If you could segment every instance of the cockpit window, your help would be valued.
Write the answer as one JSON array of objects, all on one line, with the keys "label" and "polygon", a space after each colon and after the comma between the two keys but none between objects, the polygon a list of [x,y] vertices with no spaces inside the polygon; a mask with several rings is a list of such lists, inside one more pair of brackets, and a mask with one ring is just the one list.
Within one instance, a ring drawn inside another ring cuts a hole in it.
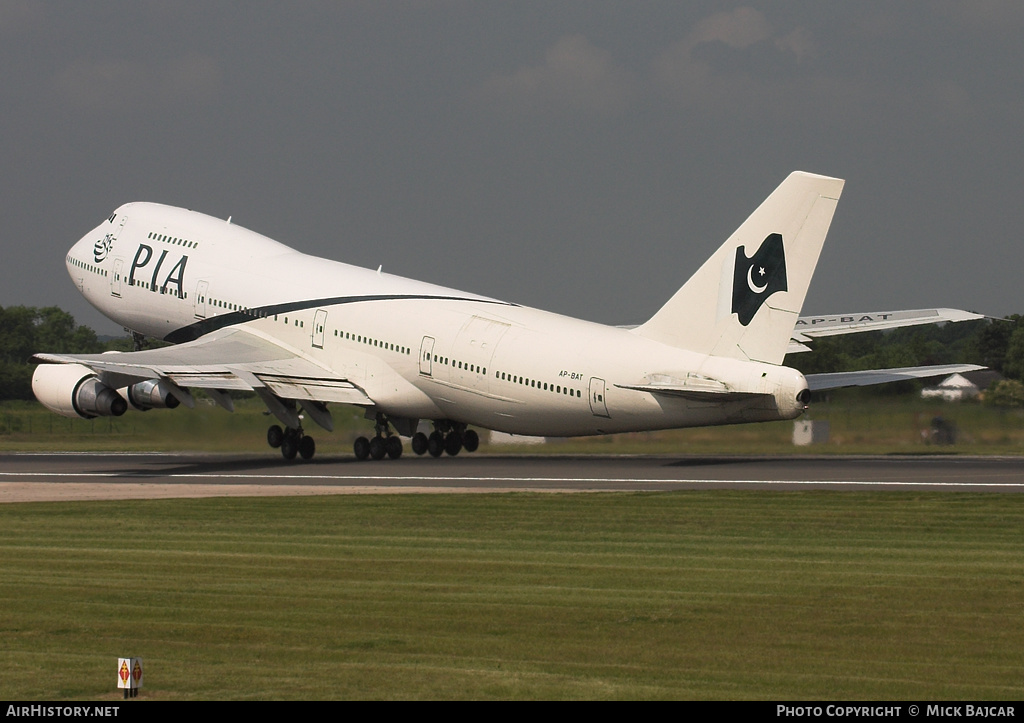
[{"label": "cockpit window", "polygon": [[115,212],[111,214],[112,215],[108,218],[108,222],[113,222],[116,217],[116,212]]}]

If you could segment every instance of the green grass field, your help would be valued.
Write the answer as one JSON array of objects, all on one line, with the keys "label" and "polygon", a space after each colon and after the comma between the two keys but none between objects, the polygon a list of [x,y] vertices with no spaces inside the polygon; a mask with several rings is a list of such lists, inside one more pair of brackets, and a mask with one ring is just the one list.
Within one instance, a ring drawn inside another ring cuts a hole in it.
[{"label": "green grass field", "polygon": [[[145,699],[659,699],[1015,699],[1024,694],[1024,632],[1019,622],[1024,609],[1024,497],[1013,495],[709,491],[654,494],[394,496],[15,504],[0,506],[0,696],[10,699],[120,699],[114,687],[117,657],[138,655],[146,661]],[[850,395],[812,406],[811,418],[830,421],[828,444],[794,448],[791,422],[565,440],[520,449],[525,452],[721,454],[948,453],[1017,454],[1024,452],[1024,417],[981,406]],[[63,419],[29,403],[0,405],[0,450],[185,450],[273,452],[263,442],[270,420],[254,400],[242,400],[235,415],[207,406],[88,421]],[[316,431],[318,454],[351,454],[351,439],[370,428],[358,410],[336,406],[336,433]],[[945,448],[925,444],[921,434],[937,415],[957,422],[959,443]]]},{"label": "green grass field", "polygon": [[17,504],[0,506],[0,697],[10,699],[116,699],[116,657],[140,656],[147,666],[143,699],[929,699],[1018,699],[1024,695],[1024,544],[1024,495],[702,491],[654,494],[348,496],[344,497]]}]

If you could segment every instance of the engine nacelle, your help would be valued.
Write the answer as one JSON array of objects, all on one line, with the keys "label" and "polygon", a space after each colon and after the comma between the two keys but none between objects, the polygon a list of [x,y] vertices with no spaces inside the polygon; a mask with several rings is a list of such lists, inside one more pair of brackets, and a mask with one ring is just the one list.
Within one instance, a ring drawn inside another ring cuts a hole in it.
[{"label": "engine nacelle", "polygon": [[140,382],[126,388],[124,394],[131,405],[135,408],[143,411],[155,408],[176,408],[180,403],[179,399],[171,393],[170,385],[163,381],[154,379]]},{"label": "engine nacelle", "polygon": [[120,416],[127,410],[127,402],[116,391],[103,384],[92,370],[79,364],[39,364],[33,374],[32,385],[33,392],[40,403],[52,411],[63,416],[90,419],[99,416]]}]

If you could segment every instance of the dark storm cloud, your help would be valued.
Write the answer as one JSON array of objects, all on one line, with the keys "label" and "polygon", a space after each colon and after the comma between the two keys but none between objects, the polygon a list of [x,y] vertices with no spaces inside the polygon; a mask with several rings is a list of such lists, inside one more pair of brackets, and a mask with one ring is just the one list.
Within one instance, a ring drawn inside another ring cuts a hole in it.
[{"label": "dark storm cloud", "polygon": [[808,312],[947,305],[999,314],[1022,310],[1012,291],[1019,259],[1024,66],[1020,44],[1024,12],[1017,2],[795,3],[430,2],[35,2],[0,0],[0,87],[5,97],[0,152],[4,177],[5,263],[0,268],[0,304],[60,304],[88,323],[102,325],[77,297],[62,266],[69,245],[126,200],[154,200],[225,216],[305,251],[614,324],[648,317],[791,170],[798,169],[845,177],[848,182],[806,304]]}]

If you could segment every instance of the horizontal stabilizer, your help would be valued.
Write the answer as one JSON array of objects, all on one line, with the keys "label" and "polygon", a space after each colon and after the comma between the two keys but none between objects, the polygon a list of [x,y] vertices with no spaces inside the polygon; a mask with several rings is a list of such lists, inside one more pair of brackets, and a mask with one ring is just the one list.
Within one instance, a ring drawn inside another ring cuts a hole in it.
[{"label": "horizontal stabilizer", "polygon": [[792,339],[797,342],[805,342],[815,338],[861,332],[890,329],[907,326],[984,319],[984,315],[956,309],[942,308],[863,313],[856,313],[810,316],[802,316],[797,320]]},{"label": "horizontal stabilizer", "polygon": [[857,386],[865,386],[912,379],[947,375],[984,369],[987,367],[971,364],[952,364],[948,365],[940,365],[843,372],[813,374],[805,375],[810,391],[816,391]]}]

